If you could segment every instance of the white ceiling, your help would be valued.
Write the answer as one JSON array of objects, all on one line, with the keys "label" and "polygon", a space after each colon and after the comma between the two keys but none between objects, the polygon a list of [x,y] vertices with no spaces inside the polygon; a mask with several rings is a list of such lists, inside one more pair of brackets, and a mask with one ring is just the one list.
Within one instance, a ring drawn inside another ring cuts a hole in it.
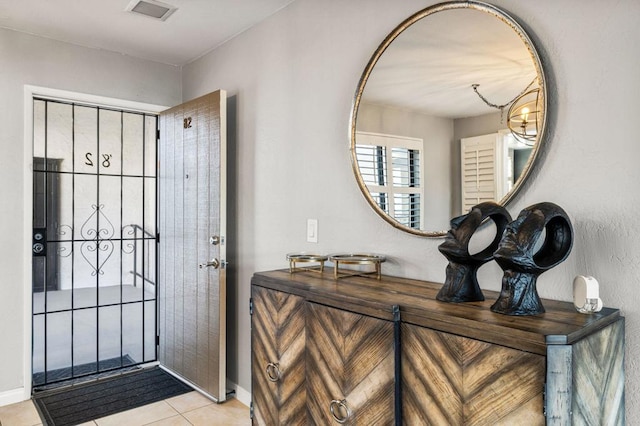
[{"label": "white ceiling", "polygon": [[531,54],[518,34],[505,22],[483,11],[471,9],[443,10],[427,16],[413,24],[396,38],[378,60],[365,86],[361,101],[416,111],[428,115],[450,118],[472,117],[499,111],[486,105],[472,89],[472,84],[479,84],[478,91],[491,103],[501,105],[510,101],[524,90],[537,75]]},{"label": "white ceiling", "polygon": [[[486,12],[471,9],[443,10],[427,16],[399,35],[382,55],[369,78],[361,101],[418,111],[431,115],[451,118],[470,117],[498,111],[485,105],[472,90],[471,84],[480,83],[479,91],[491,102],[501,104],[509,101],[526,87],[537,74],[530,54],[523,42],[510,26]],[[125,11],[132,0],[0,0],[0,27],[94,48],[98,48],[172,65],[184,65],[198,58],[285,7],[295,0],[161,0],[178,8],[165,22]]]},{"label": "white ceiling", "polygon": [[83,46],[108,50],[136,57],[173,65],[183,65],[200,57],[236,35],[255,25],[295,0],[161,0],[178,8],[165,22],[125,11],[131,0],[0,0],[0,27],[6,28]]}]

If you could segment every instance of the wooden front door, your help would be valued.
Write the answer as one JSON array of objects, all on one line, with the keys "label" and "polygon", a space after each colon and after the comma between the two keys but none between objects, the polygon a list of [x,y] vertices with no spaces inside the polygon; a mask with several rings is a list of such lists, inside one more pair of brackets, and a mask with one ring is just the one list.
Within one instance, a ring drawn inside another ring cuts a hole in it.
[{"label": "wooden front door", "polygon": [[164,111],[160,116],[159,163],[159,275],[160,279],[159,304],[159,359],[162,366],[190,382],[219,402],[226,399],[226,362],[226,280],[226,92],[218,91]]}]

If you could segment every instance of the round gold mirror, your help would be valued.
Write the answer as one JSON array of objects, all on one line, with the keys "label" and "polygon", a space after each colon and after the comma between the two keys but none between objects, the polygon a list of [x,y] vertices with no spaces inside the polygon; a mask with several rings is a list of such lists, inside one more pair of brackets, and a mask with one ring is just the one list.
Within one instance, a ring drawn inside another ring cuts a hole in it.
[{"label": "round gold mirror", "polygon": [[445,235],[451,218],[466,213],[470,207],[485,201],[495,201],[505,205],[513,198],[531,173],[544,138],[547,93],[543,69],[535,47],[521,26],[506,13],[489,4],[473,1],[455,1],[434,5],[411,16],[386,37],[367,64],[356,91],[350,125],[352,163],[357,182],[372,208],[383,218],[397,228],[418,235],[437,237]]}]

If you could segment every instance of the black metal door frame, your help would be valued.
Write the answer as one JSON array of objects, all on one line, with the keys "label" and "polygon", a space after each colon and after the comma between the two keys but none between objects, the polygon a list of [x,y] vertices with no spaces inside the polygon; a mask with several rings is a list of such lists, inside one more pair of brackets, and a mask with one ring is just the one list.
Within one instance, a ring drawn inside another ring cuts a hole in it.
[{"label": "black metal door frame", "polygon": [[[153,114],[51,99],[34,96],[34,144],[36,143],[35,128],[36,103],[40,112],[44,112],[43,148],[45,155],[34,159],[33,175],[34,185],[33,225],[32,350],[31,355],[33,361],[37,350],[43,348],[43,364],[32,366],[32,387],[36,388],[64,381],[156,361],[158,357],[157,338],[158,323],[157,302],[157,220],[158,214],[157,191],[157,115]],[[70,112],[70,157],[62,160],[46,157],[51,150],[49,144],[50,108],[61,108]],[[68,318],[71,347],[68,368],[55,368],[48,366],[49,349],[55,342],[49,342],[50,322],[54,318]],[[125,173],[125,119],[142,119],[142,165],[140,174]],[[101,315],[119,309],[119,337],[120,357],[114,363],[100,358],[101,334]],[[95,360],[89,363],[75,359],[77,316],[89,318],[95,309]],[[96,151],[76,152],[76,111],[95,111],[96,123]],[[126,359],[123,350],[128,325],[124,321],[124,310],[136,309],[141,308],[141,357]],[[120,153],[101,152],[100,114],[120,114]],[[59,223],[49,205],[54,204],[58,210],[62,202],[58,199],[50,202],[52,184],[62,180],[70,181],[70,223]],[[141,223],[125,223],[124,216],[127,183],[141,183]],[[119,260],[119,300],[101,300],[101,283],[105,278],[107,264]],[[65,278],[69,297],[57,302],[54,292],[62,290],[66,283],[57,283],[49,287],[47,269],[58,271],[58,262],[66,261],[71,275]],[[80,289],[91,288],[77,284],[85,278],[76,272],[79,264],[89,271],[95,284],[95,303],[90,305],[78,304]],[[119,219],[110,219],[105,213],[105,196],[101,198],[100,187],[115,187],[119,181]],[[78,205],[90,201],[79,196],[82,186],[95,178],[95,201],[91,205],[92,213],[77,218]],[[141,285],[141,299],[124,300],[124,275],[131,275],[133,286]],[[153,306],[153,331],[145,329],[149,306]],[[146,223],[149,196],[153,198],[153,223]],[[122,264],[125,257],[133,262],[133,269],[127,272]],[[93,172],[78,169],[78,163],[92,168]],[[152,298],[145,294],[145,284],[152,288]],[[65,162],[67,167],[52,167],[53,163]],[[118,157],[120,165],[111,163]],[[152,145],[154,152],[146,151]]]}]

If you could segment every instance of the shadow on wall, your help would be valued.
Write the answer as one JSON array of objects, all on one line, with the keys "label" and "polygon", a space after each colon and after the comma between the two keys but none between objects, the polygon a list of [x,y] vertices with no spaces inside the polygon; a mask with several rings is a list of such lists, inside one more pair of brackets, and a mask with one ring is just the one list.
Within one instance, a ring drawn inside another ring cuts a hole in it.
[{"label": "shadow on wall", "polygon": [[238,337],[236,332],[239,321],[237,308],[239,296],[238,289],[238,267],[237,263],[238,255],[237,239],[238,235],[237,228],[238,224],[236,219],[238,215],[237,202],[238,173],[237,154],[237,95],[227,97],[227,234],[226,238],[228,263],[226,274],[227,294],[227,321],[226,325],[227,343],[226,349],[227,365],[227,376],[233,383],[238,383],[238,368],[237,364],[238,354]]}]

